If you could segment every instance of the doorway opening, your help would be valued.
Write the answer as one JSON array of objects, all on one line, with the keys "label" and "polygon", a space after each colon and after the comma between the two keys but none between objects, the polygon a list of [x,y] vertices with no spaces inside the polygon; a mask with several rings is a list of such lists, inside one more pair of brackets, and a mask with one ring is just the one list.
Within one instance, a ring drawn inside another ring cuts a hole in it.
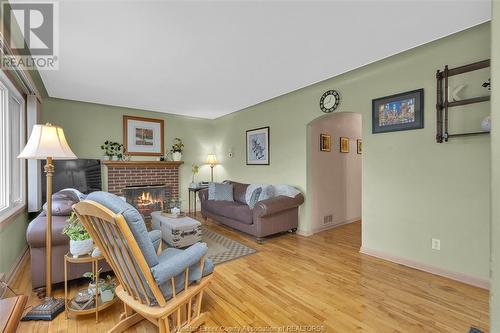
[{"label": "doorway opening", "polygon": [[329,115],[313,120],[309,125],[308,133],[309,137],[308,170],[308,190],[311,207],[311,232],[316,233],[326,229],[361,220],[362,176],[362,117],[360,113],[343,112]]}]

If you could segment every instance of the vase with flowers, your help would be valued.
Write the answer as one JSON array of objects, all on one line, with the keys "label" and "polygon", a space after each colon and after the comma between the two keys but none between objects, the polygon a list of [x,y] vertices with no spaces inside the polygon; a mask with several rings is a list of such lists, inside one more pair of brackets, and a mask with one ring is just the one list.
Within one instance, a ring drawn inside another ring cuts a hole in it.
[{"label": "vase with flowers", "polygon": [[171,149],[172,157],[173,161],[181,161],[182,157],[182,154],[184,146],[182,139],[178,138],[175,138],[174,140],[174,144],[173,144]]},{"label": "vase with flowers", "polygon": [[194,163],[192,165],[192,170],[191,168],[192,174],[192,182],[190,184],[190,188],[196,188],[197,186],[197,184],[195,182],[195,178],[196,174],[198,174],[200,166]]}]

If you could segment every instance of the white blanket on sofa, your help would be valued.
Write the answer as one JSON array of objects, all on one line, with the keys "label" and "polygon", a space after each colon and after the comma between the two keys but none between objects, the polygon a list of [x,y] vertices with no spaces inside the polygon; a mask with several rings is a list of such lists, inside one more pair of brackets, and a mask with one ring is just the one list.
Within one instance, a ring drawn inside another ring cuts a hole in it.
[{"label": "white blanket on sofa", "polygon": [[261,201],[269,199],[281,195],[291,197],[293,198],[301,192],[292,186],[284,184],[273,185],[267,184],[250,184],[247,188],[245,195],[245,202],[249,203],[253,192],[258,188],[262,188],[262,191],[257,201]]}]

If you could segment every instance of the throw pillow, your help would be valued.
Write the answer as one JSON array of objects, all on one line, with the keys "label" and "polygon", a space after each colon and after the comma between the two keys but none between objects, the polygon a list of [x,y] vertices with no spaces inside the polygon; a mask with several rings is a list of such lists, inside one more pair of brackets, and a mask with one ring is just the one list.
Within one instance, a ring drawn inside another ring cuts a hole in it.
[{"label": "throw pillow", "polygon": [[210,182],[208,188],[208,200],[215,200],[215,189],[216,183]]},{"label": "throw pillow", "polygon": [[[53,200],[52,205],[52,215],[55,216],[66,216],[71,215],[72,209],[72,205],[76,203],[75,202],[71,200],[63,199],[56,199],[58,200]],[[47,205],[46,202],[43,206],[43,209],[46,213],[47,209]]]},{"label": "throw pillow", "polygon": [[248,203],[249,208],[252,209],[256,206],[255,205],[259,200],[259,198],[262,192],[262,188],[258,188],[253,191],[253,192]]},{"label": "throw pillow", "polygon": [[262,191],[259,197],[258,201],[261,201],[269,199],[274,197],[274,188],[272,185],[262,184],[250,184],[247,188],[246,196],[245,197],[247,205],[249,204],[252,193],[258,188],[262,188]]},{"label": "throw pillow", "polygon": [[[72,205],[77,203],[85,198],[85,195],[75,189],[64,189],[57,192],[52,195],[52,214],[55,216],[63,216],[70,215],[72,211]],[[43,206],[43,209],[46,213],[47,209],[47,205],[46,202]]]},{"label": "throw pillow", "polygon": [[233,185],[231,184],[215,183],[210,183],[209,186],[209,200],[222,201],[234,201],[233,196]]}]

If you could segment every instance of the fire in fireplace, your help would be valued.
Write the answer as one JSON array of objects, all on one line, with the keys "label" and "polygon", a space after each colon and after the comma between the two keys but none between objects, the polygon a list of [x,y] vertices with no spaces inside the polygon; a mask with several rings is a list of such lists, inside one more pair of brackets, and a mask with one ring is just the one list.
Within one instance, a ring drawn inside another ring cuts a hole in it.
[{"label": "fire in fireplace", "polygon": [[149,220],[151,217],[151,212],[164,210],[165,209],[168,196],[168,187],[165,185],[146,185],[142,186],[138,186],[124,187],[123,192],[127,202],[134,206],[144,218]]}]

